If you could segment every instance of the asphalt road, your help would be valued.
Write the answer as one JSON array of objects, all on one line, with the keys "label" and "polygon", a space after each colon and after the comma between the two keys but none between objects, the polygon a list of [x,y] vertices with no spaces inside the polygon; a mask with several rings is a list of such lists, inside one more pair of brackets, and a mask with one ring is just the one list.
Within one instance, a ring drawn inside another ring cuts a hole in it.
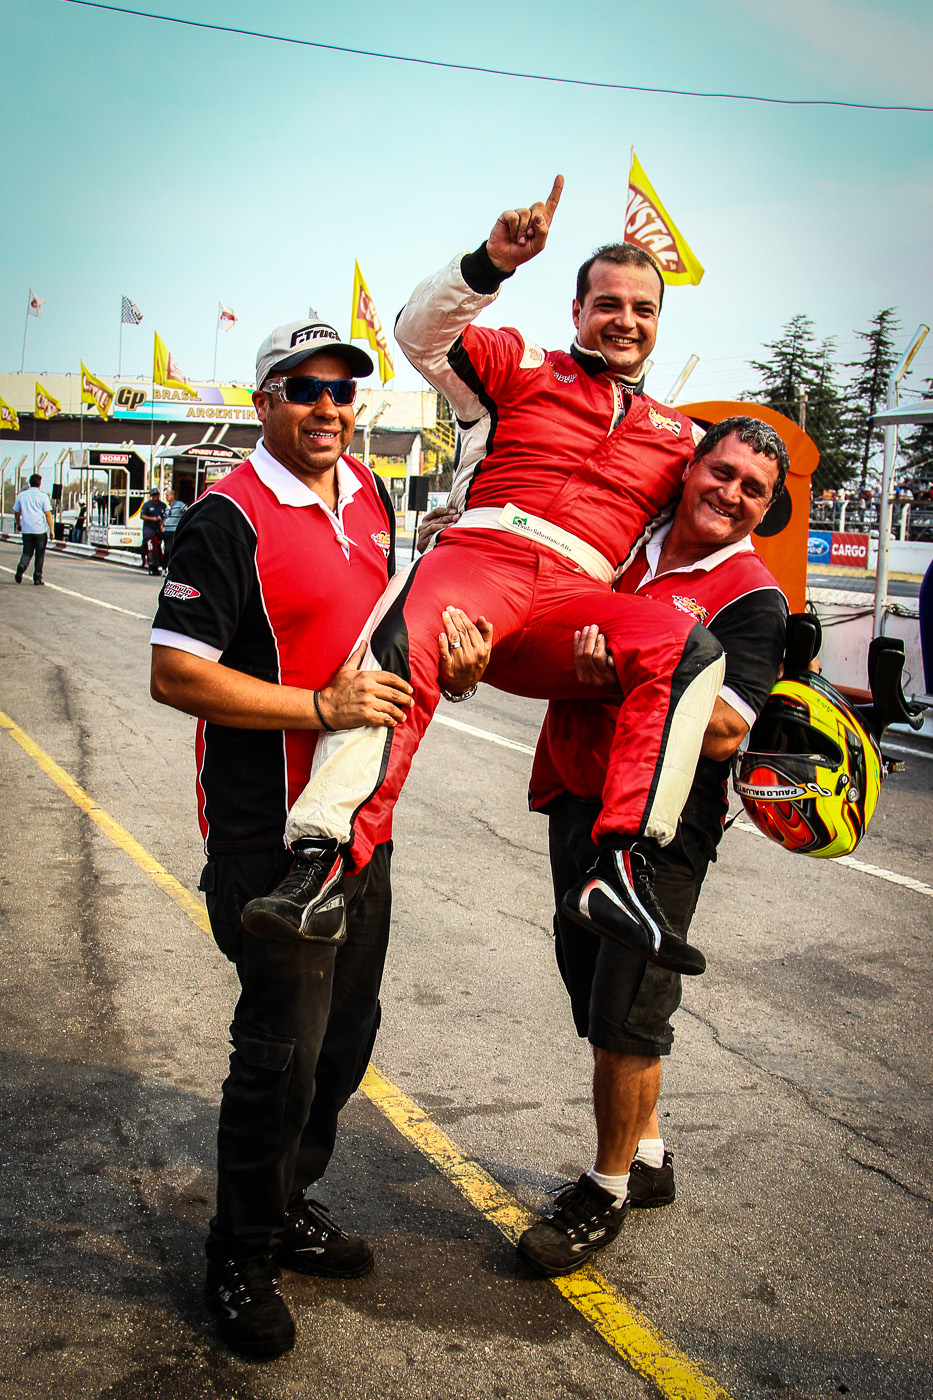
[{"label": "asphalt road", "polygon": [[[811,568],[808,572],[807,580],[810,587],[870,594],[874,598],[876,583],[874,575],[848,575],[841,573],[821,573]],[[919,581],[889,578],[887,591],[889,598],[900,598],[915,599],[919,597],[920,585]]]},{"label": "asphalt road", "polygon": [[[0,919],[4,948],[0,981],[0,1328],[0,1400],[56,1396],[158,1400],[515,1397],[635,1398],[703,1392],[657,1388],[631,1368],[552,1284],[529,1277],[498,1229],[362,1094],[348,1106],[344,1135],[321,1193],[342,1222],[373,1237],[379,1262],[368,1279],[342,1283],[283,1276],[301,1333],[296,1351],[269,1366],[248,1365],[217,1345],[200,1305],[201,1243],[210,1212],[215,1115],[234,994],[233,974],[191,918],[4,731],[0,731]],[[927,1400],[933,1392],[930,1255],[933,1140],[930,1015],[931,894],[840,864],[798,860],[735,827],[707,884],[693,929],[710,969],[688,986],[663,1089],[664,1136],[677,1155],[677,1203],[628,1220],[619,1241],[598,1258],[601,1276],[734,1400],[761,1397]],[[394,930],[376,1065],[475,1161],[529,1208],[592,1162],[588,1050],[576,1040],[552,960],[544,820],[525,811],[525,786],[541,705],[484,691],[443,714],[519,747],[436,723],[428,734],[397,815]],[[0,543],[0,709],[177,880],[194,891],[201,863],[193,800],[193,722],[148,700],[148,624],[159,584],[143,574],[64,557],[49,558],[46,589],[12,585],[16,548]],[[920,755],[888,785],[858,860],[912,880],[933,884],[933,761]]]}]

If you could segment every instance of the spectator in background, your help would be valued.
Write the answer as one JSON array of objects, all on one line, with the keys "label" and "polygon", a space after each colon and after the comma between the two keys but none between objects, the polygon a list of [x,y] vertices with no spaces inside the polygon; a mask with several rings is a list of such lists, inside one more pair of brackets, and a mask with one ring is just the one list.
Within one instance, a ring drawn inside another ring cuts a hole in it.
[{"label": "spectator in background", "polygon": [[78,504],[79,508],[79,512],[71,531],[71,542],[78,544],[84,543],[86,531],[87,519],[87,506],[84,498],[79,498]]},{"label": "spectator in background", "polygon": [[173,489],[167,488],[166,492],[165,503],[167,507],[167,513],[163,522],[162,539],[162,548],[164,563],[164,567],[168,567],[169,560],[177,526],[187,507],[184,501],[178,498]]},{"label": "spectator in background", "polygon": [[167,512],[167,507],[161,500],[159,488],[152,488],[149,493],[149,498],[139,511],[143,529],[141,552],[143,568],[148,568],[150,575],[160,575],[162,571],[162,549],[161,540],[163,525]]},{"label": "spectator in background", "polygon": [[53,533],[53,518],[50,498],[41,489],[41,475],[34,474],[29,477],[29,486],[17,496],[14,505],[15,530],[22,532],[23,549],[14,577],[17,584],[21,583],[30,561],[34,557],[33,576],[34,585],[43,585],[42,577],[48,537]]}]

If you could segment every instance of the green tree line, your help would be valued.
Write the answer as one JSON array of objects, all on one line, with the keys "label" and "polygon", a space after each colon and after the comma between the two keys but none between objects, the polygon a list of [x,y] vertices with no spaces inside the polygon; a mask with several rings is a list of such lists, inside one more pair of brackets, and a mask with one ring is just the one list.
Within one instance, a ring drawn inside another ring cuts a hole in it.
[{"label": "green tree line", "polygon": [[[895,308],[883,308],[871,320],[868,329],[855,331],[862,352],[854,360],[839,362],[835,336],[817,342],[812,319],[800,313],[787,322],[777,340],[763,345],[768,356],[748,363],[759,376],[759,385],[744,392],[740,397],[766,405],[801,424],[820,449],[820,464],[813,479],[814,490],[875,487],[880,483],[884,430],[870,427],[870,417],[885,407],[887,383],[901,353],[895,336],[901,328]],[[933,426],[927,425],[910,432],[901,431],[895,478],[901,481],[933,479]],[[924,398],[933,397],[933,378],[925,382]]]}]

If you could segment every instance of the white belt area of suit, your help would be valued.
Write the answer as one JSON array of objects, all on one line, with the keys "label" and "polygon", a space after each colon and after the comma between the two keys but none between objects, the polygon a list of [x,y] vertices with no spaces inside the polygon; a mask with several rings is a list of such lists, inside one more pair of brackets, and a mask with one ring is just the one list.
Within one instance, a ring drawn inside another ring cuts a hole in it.
[{"label": "white belt area of suit", "polygon": [[499,530],[520,535],[551,549],[572,562],[594,580],[611,584],[615,571],[605,556],[592,546],[572,534],[544,519],[535,516],[508,503],[502,510],[496,507],[468,509],[449,529],[476,528]]}]

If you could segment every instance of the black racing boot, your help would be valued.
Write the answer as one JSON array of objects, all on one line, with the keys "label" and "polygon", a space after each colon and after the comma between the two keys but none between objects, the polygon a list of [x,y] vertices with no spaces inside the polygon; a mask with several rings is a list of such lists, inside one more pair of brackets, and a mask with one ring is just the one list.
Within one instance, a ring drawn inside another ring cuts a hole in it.
[{"label": "black racing boot", "polygon": [[317,840],[304,840],[295,844],[293,868],[270,895],[251,900],[244,908],[242,922],[247,931],[255,936],[284,942],[299,938],[328,943],[342,943],[345,938],[345,900],[343,876],[343,861],[337,840],[321,838]]},{"label": "black racing boot", "polygon": [[357,1278],[369,1273],[374,1265],[374,1250],[365,1238],[346,1234],[331,1218],[328,1209],[318,1201],[300,1198],[288,1206],[285,1229],[274,1259],[278,1266],[304,1273],[333,1278]]},{"label": "black racing boot", "polygon": [[620,838],[615,845],[602,845],[595,863],[583,879],[564,896],[562,911],[580,926],[616,942],[642,957],[666,969],[685,975],[700,975],[707,967],[703,954],[676,935],[669,925],[654,893],[654,869],[651,853],[654,843],[648,838]]},{"label": "black racing boot", "polygon": [[617,1205],[617,1198],[584,1173],[576,1182],[568,1184],[558,1195],[552,1208],[545,1216],[523,1232],[517,1244],[518,1253],[536,1270],[547,1275],[563,1275],[573,1272],[582,1266],[592,1254],[613,1241],[620,1231],[629,1208],[628,1200]]},{"label": "black racing boot", "polygon": [[278,1286],[274,1269],[268,1258],[256,1257],[237,1261],[209,1262],[204,1294],[207,1307],[216,1315],[219,1334],[231,1349],[253,1359],[272,1359],[291,1349],[295,1341],[295,1324]]},{"label": "black racing boot", "polygon": [[665,1150],[661,1167],[655,1168],[641,1161],[636,1157],[631,1166],[628,1188],[628,1199],[632,1209],[648,1209],[662,1207],[673,1203],[676,1195],[672,1153]]}]

